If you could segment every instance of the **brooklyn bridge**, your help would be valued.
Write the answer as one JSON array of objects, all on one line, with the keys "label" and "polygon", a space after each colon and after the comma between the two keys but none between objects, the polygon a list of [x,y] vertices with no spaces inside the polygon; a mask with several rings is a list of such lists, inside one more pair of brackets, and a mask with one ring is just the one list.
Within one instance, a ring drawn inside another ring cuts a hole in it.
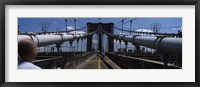
[{"label": "brooklyn bridge", "polygon": [[[131,30],[132,26],[128,29],[123,27],[125,23],[132,23],[132,21],[137,19],[131,19],[130,21],[126,21],[122,20],[117,23],[109,22],[110,23],[98,22],[96,23],[92,22],[88,22],[81,28],[76,28],[76,24],[80,21],[74,19],[74,29],[72,30],[50,31],[46,31],[33,33],[29,33],[19,32],[18,37],[18,41],[25,39],[29,39],[33,41],[37,44],[38,48],[38,54],[36,58],[37,59],[32,62],[43,69],[182,69],[182,35],[179,33],[164,33],[158,32],[158,26],[153,26],[153,32]],[[114,33],[114,30],[118,30],[121,31],[121,34]],[[97,38],[96,43],[93,42],[95,34]],[[78,31],[83,31],[84,29],[87,33],[78,33]],[[62,45],[69,42],[70,46]],[[47,50],[40,50],[41,46],[42,47]],[[131,34],[122,34],[125,32],[129,33]],[[123,47],[121,46],[122,42],[125,46]],[[106,39],[102,37],[106,35]],[[119,42],[120,46],[116,44]],[[64,49],[70,49],[67,51]]]}]

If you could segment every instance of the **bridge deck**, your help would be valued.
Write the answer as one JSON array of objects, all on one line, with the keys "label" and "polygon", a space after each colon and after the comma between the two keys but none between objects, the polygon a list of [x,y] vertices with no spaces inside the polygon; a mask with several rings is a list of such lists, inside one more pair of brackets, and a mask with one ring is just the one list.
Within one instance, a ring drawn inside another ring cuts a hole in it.
[{"label": "bridge deck", "polygon": [[[108,69],[108,68],[102,60],[97,54],[94,54],[83,63],[78,66],[77,65],[77,69]],[[106,59],[105,61],[107,61]]]}]

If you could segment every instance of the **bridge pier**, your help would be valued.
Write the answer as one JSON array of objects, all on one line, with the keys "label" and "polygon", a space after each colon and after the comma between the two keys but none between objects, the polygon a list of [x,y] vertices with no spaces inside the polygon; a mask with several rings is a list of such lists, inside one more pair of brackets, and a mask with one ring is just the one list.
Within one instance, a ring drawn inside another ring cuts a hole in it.
[{"label": "bridge pier", "polygon": [[[90,33],[96,31],[99,27],[100,25],[100,31],[98,31],[97,35],[98,33],[98,44],[99,42],[98,49],[100,51],[102,51],[102,37],[104,33],[101,31],[104,30],[105,31],[113,34],[113,28],[114,24],[112,23],[92,23],[88,22],[87,25],[87,33]],[[107,40],[108,44],[108,51],[114,51],[114,45],[113,47],[114,42],[114,39],[112,38],[110,38]],[[92,36],[89,36],[87,39],[87,51],[91,51],[92,49]]]},{"label": "bridge pier", "polygon": [[61,44],[56,44],[57,52],[61,52],[60,51]]},{"label": "bridge pier", "polygon": [[69,42],[70,46],[70,52],[72,52],[72,47],[73,41],[71,41]]},{"label": "bridge pier", "polygon": [[167,54],[162,54],[161,57],[162,61],[163,59],[164,65],[166,68],[168,65],[168,59],[169,55]]}]

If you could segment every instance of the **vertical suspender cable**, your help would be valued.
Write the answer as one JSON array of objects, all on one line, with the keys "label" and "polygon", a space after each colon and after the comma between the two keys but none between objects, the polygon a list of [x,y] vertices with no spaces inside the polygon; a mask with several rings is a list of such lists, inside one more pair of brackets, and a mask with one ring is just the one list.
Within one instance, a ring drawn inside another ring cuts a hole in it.
[{"label": "vertical suspender cable", "polygon": [[66,30],[68,27],[68,21],[66,19]]},{"label": "vertical suspender cable", "polygon": [[132,24],[132,19],[130,22],[130,32],[129,30],[131,36]]},{"label": "vertical suspender cable", "polygon": [[76,19],[74,19],[74,24],[75,32],[75,36],[77,31],[76,30]]},{"label": "vertical suspender cable", "polygon": [[122,35],[124,30],[123,29],[124,20],[122,20]]}]

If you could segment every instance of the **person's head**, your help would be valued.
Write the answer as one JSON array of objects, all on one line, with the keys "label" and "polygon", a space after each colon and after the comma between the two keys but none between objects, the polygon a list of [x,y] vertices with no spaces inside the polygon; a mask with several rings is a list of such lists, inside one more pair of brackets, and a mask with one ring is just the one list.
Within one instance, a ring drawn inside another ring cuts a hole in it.
[{"label": "person's head", "polygon": [[21,60],[22,61],[32,62],[35,58],[37,54],[37,46],[36,45],[32,40],[28,39],[25,39],[18,42],[18,53]]}]

